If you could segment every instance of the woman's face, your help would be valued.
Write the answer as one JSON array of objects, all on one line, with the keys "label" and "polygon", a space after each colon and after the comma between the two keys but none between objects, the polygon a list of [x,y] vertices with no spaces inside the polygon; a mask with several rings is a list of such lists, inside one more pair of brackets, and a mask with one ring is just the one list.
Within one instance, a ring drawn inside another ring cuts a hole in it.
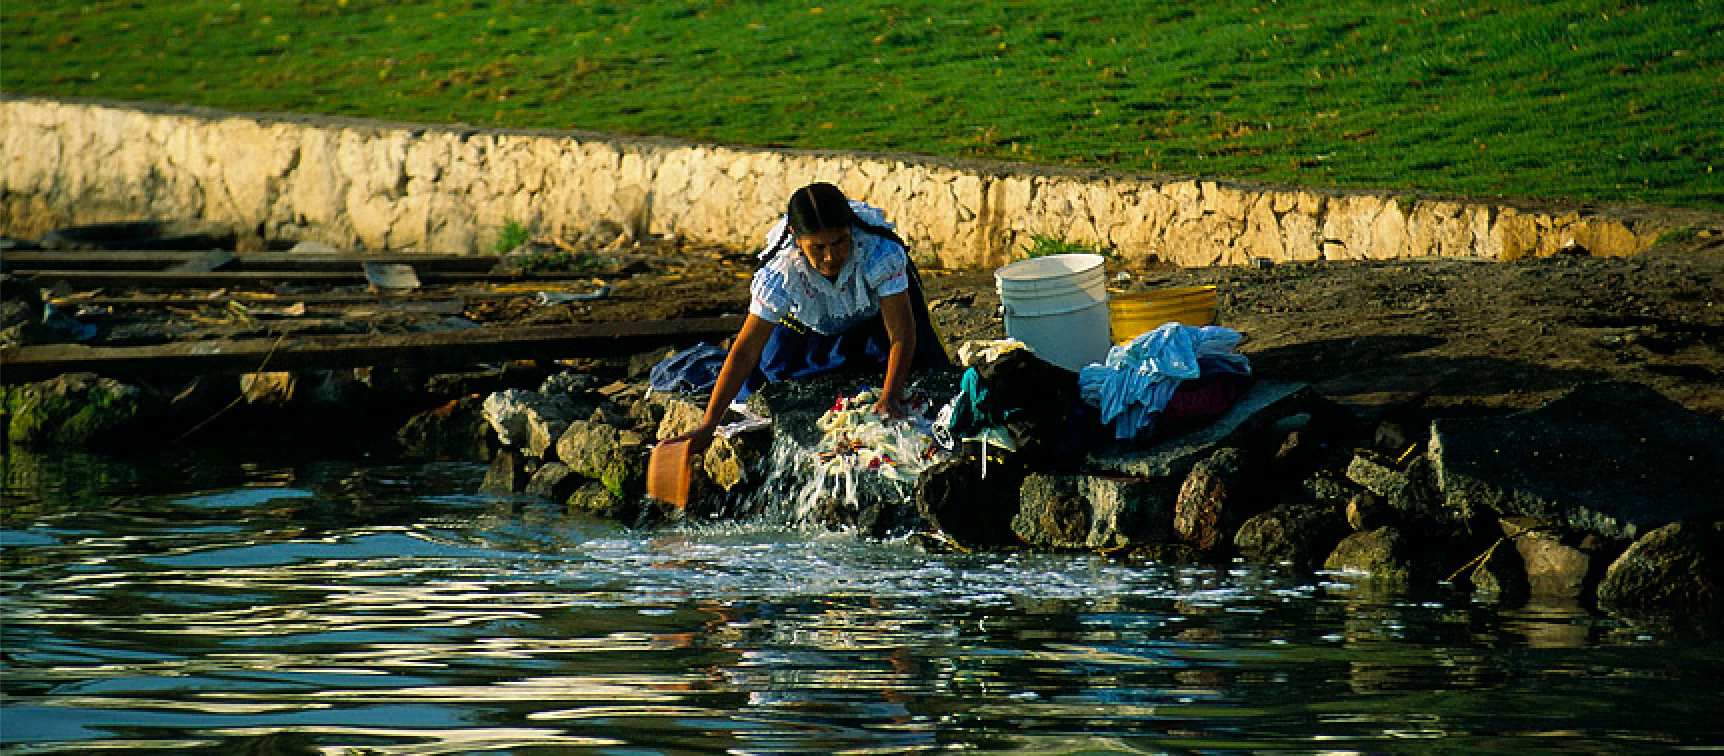
[{"label": "woman's face", "polygon": [[795,240],[811,267],[829,279],[836,277],[842,269],[851,252],[851,233],[848,227],[812,232],[795,236]]}]

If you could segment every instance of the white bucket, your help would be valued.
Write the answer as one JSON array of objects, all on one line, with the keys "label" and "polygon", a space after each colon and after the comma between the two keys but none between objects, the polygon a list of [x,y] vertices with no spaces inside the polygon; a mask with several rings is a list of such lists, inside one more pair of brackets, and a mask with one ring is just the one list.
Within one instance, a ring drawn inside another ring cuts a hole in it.
[{"label": "white bucket", "polygon": [[1075,372],[1090,363],[1103,361],[1110,346],[1110,316],[1103,257],[1092,254],[1064,254],[1028,259],[1004,266],[994,273],[1004,312],[1006,335],[1024,342],[1043,360]]}]

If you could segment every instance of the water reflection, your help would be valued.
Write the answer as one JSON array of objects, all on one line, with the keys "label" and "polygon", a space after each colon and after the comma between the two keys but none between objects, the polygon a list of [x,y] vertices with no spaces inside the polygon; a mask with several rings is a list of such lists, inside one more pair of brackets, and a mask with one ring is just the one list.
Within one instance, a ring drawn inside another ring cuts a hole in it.
[{"label": "water reflection", "polygon": [[1711,710],[1723,686],[1715,628],[1614,618],[1571,607],[1497,607],[1454,595],[1411,596],[1354,590],[1327,577],[1248,568],[1204,569],[1127,564],[1093,555],[928,554],[905,542],[880,543],[764,525],[645,532],[573,516],[542,502],[469,496],[483,471],[473,466],[159,461],[71,478],[109,463],[85,458],[8,476],[0,561],[8,598],[0,617],[6,702],[0,740],[17,753],[107,751],[309,753],[904,753],[960,748],[1041,753],[1236,751],[1568,750],[1633,752],[1720,742]]}]

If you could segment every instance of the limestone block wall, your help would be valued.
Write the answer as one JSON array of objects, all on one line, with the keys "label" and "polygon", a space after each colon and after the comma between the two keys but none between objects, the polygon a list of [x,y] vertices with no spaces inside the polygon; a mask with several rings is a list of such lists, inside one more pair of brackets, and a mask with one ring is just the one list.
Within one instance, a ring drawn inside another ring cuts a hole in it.
[{"label": "limestone block wall", "polygon": [[183,107],[7,97],[0,100],[0,234],[26,238],[63,225],[130,219],[200,219],[232,224],[264,238],[320,241],[365,250],[402,249],[455,254],[486,254],[511,220],[539,233],[572,235],[605,218],[645,232],[727,244],[758,244],[796,186],[830,180],[851,196],[882,207],[923,262],[948,267],[992,267],[1014,259],[1033,234],[1050,235],[1111,249],[1126,266],[1154,259],[1188,266],[1247,263],[1252,257],[1284,261],[1448,256],[1506,259],[1551,254],[1571,240],[1599,254],[1626,255],[1645,249],[1667,228],[1646,218],[1570,210],[1540,211],[1469,201],[1423,199],[1387,193],[1323,191],[1248,185],[1180,177],[1142,177],[908,156],[753,149],[571,132],[522,132],[311,117],[243,114]]}]

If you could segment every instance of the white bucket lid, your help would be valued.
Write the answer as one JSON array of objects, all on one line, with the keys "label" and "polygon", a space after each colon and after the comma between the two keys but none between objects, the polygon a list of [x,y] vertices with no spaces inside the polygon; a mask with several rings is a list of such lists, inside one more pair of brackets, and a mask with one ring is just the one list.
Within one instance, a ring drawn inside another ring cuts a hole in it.
[{"label": "white bucket lid", "polygon": [[1032,281],[1086,273],[1101,267],[1105,258],[1096,254],[1059,254],[1027,259],[1009,264],[996,270],[995,275],[1000,284],[1006,282]]}]

